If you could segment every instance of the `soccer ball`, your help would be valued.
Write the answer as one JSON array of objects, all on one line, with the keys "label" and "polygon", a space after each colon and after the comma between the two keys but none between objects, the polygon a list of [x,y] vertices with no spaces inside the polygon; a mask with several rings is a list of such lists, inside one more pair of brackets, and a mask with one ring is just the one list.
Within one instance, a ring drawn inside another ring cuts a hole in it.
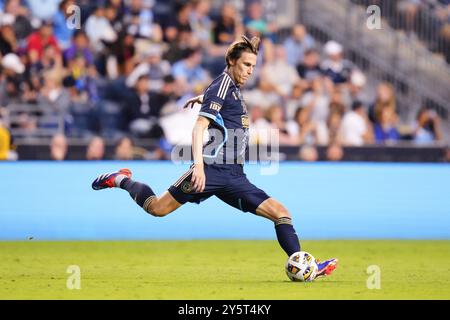
[{"label": "soccer ball", "polygon": [[297,281],[306,282],[313,281],[315,277],[318,270],[318,267],[314,257],[309,253],[304,251],[296,252],[289,257],[286,263],[285,268],[287,276],[293,281]]}]

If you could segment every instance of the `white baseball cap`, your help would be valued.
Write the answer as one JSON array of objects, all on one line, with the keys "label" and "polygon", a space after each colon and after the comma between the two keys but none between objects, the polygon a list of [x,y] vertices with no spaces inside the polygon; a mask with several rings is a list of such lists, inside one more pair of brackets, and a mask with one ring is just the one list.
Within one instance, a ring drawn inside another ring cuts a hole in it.
[{"label": "white baseball cap", "polygon": [[10,69],[19,74],[21,74],[25,71],[25,67],[18,56],[16,54],[12,53],[8,53],[2,58],[1,63],[2,67],[6,69]]},{"label": "white baseball cap", "polygon": [[333,40],[331,40],[327,42],[324,47],[324,52],[328,55],[334,55],[342,53],[343,49],[342,45],[337,42]]},{"label": "white baseball cap", "polygon": [[11,14],[7,13],[1,13],[0,11],[0,27],[3,26],[9,26],[14,24],[15,20],[15,16]]},{"label": "white baseball cap", "polygon": [[354,70],[351,74],[350,79],[351,83],[356,86],[359,87],[364,87],[366,83],[366,77],[362,72],[358,70]]}]

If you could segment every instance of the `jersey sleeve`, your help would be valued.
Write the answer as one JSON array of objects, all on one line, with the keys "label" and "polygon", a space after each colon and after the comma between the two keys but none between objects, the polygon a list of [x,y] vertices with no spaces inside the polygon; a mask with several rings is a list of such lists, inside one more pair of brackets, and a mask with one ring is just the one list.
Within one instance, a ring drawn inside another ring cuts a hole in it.
[{"label": "jersey sleeve", "polygon": [[230,87],[231,77],[224,75],[226,76],[221,77],[212,83],[210,87],[206,91],[204,95],[203,102],[199,114],[200,115],[215,121],[218,114],[222,108],[229,88]]}]

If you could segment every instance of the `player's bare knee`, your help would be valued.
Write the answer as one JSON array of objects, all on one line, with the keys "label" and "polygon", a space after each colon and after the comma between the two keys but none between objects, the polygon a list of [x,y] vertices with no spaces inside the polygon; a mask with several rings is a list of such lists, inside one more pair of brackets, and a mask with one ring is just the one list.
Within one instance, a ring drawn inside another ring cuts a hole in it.
[{"label": "player's bare knee", "polygon": [[278,203],[278,204],[274,206],[274,215],[277,219],[282,218],[287,218],[291,219],[292,218],[289,212],[283,205]]},{"label": "player's bare knee", "polygon": [[158,209],[160,208],[148,211],[148,213],[155,217],[163,217],[167,215],[169,213],[166,210],[162,209]]},{"label": "player's bare knee", "polygon": [[279,217],[277,218],[283,217],[292,219],[291,215],[287,209],[283,208],[284,209],[281,209],[279,213]]},{"label": "player's bare knee", "polygon": [[153,206],[155,207],[151,207],[147,212],[153,216],[156,217],[163,217],[167,215],[169,213],[168,210],[160,206]]}]

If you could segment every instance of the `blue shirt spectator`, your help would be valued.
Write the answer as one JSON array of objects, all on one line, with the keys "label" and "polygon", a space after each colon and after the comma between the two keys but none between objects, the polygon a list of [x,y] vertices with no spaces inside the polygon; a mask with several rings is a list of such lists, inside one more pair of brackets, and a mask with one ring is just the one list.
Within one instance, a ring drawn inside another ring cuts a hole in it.
[{"label": "blue shirt spectator", "polygon": [[302,25],[295,25],[292,30],[292,34],[285,40],[284,45],[288,59],[287,60],[290,65],[295,66],[303,61],[305,52],[310,49],[314,48],[314,40],[311,35],[307,34],[305,27]]},{"label": "blue shirt spectator", "polygon": [[61,0],[27,0],[27,4],[30,9],[33,16],[38,18],[42,20],[45,20],[50,19],[57,13],[59,4],[60,4]]},{"label": "blue shirt spectator", "polygon": [[387,141],[396,141],[400,140],[400,135],[397,129],[393,127],[387,128],[383,128],[381,124],[377,123],[376,123],[374,127],[374,131],[376,143],[383,143]]},{"label": "blue shirt spectator", "polygon": [[176,62],[173,66],[172,71],[175,78],[179,85],[183,86],[186,91],[193,92],[195,86],[203,84],[208,81],[208,75],[206,71],[201,66],[201,60],[202,58],[200,49],[189,49],[186,54],[186,58],[180,61]]},{"label": "blue shirt spectator", "polygon": [[66,14],[68,6],[72,2],[65,0],[63,0],[60,5],[57,13],[53,16],[54,36],[57,38],[60,48],[65,49],[69,47],[72,36],[75,30],[68,27]]}]

